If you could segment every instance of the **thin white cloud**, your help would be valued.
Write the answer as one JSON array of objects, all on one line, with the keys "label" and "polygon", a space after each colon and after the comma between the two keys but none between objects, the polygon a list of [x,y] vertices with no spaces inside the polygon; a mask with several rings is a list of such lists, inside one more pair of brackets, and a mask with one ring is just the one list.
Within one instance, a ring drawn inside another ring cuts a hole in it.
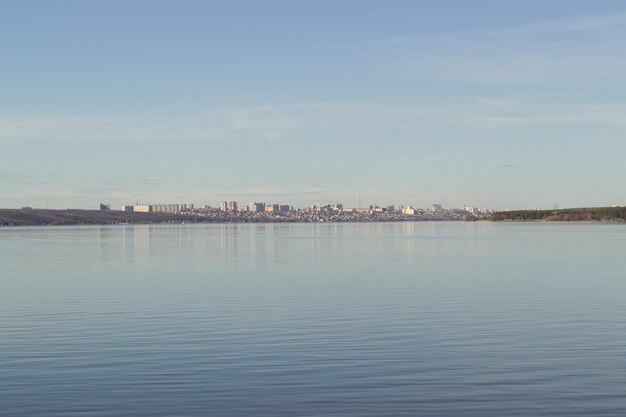
[{"label": "thin white cloud", "polygon": [[507,97],[503,98],[501,97],[485,97],[477,98],[474,102],[481,105],[499,108],[508,108],[517,106],[534,105],[544,103],[548,103],[551,101],[570,101],[583,98],[580,95],[559,93],[546,93],[544,94],[533,94],[525,96],[518,95],[517,97]]},{"label": "thin white cloud", "polygon": [[507,100],[487,98],[483,98],[485,99],[477,99],[476,102],[483,105],[497,107],[511,107],[516,106],[522,103],[522,101],[518,100]]},{"label": "thin white cloud", "polygon": [[261,106],[257,107],[251,107],[232,110],[230,131],[249,133],[262,138],[273,140],[281,139],[286,132],[298,129],[301,125],[297,118],[279,107],[273,106]]},{"label": "thin white cloud", "polygon": [[0,142],[42,141],[59,142],[195,141],[304,140],[315,138],[354,141],[364,138],[424,137],[423,133],[434,129],[463,128],[506,128],[531,125],[570,124],[606,125],[621,129],[626,127],[626,105],[619,103],[602,105],[585,103],[584,98],[556,94],[543,96],[482,98],[471,101],[448,101],[434,102],[428,107],[382,103],[302,103],[215,109],[210,117],[200,116],[211,112],[204,111],[189,115],[174,114],[152,117],[127,115],[123,118],[70,118],[62,116],[0,117]]},{"label": "thin white cloud", "polygon": [[230,199],[239,201],[245,205],[250,201],[263,201],[269,203],[296,203],[318,201],[329,201],[335,196],[345,191],[330,188],[311,186],[299,188],[290,188],[269,185],[263,186],[236,188],[225,188],[212,191],[212,196],[217,200]]},{"label": "thin white cloud", "polygon": [[511,28],[493,32],[493,33],[522,34],[560,33],[564,32],[585,31],[606,29],[626,26],[626,13],[615,13],[611,14],[590,16],[580,16],[549,20],[541,22],[518,26]]},{"label": "thin white cloud", "polygon": [[588,107],[581,109],[574,109],[568,112],[562,112],[550,110],[542,114],[538,112],[532,114],[520,115],[511,114],[505,115],[480,115],[466,119],[467,125],[479,128],[511,128],[529,126],[562,125],[572,126],[585,125],[602,125],[618,129],[622,129],[626,128],[626,109],[619,111],[615,109],[600,109]]},{"label": "thin white cloud", "polygon": [[376,103],[345,103],[314,102],[310,103],[274,104],[261,106],[215,107],[191,112],[175,111],[150,115],[143,114],[103,117],[68,117],[64,115],[40,115],[22,116],[0,115],[0,141],[9,142],[32,141],[96,142],[161,141],[208,141],[277,140],[295,137],[304,132],[381,130],[410,125],[417,119],[432,116],[432,110],[411,106],[399,106]]},{"label": "thin white cloud", "polygon": [[400,37],[366,41],[355,45],[368,50],[367,56],[372,66],[382,67],[384,71],[403,78],[500,85],[513,85],[585,83],[593,83],[600,79],[611,78],[622,80],[626,79],[626,56],[622,53],[626,39],[626,12],[610,15],[566,18],[507,28],[467,33],[452,33],[435,36]]},{"label": "thin white cloud", "polygon": [[25,141],[29,140],[44,141],[149,141],[185,139],[194,139],[217,140],[222,139],[226,128],[219,126],[219,118],[207,119],[196,116],[174,114],[165,116],[161,115],[146,116],[141,114],[126,116],[94,117],[76,117],[61,115],[46,114],[24,116],[0,115],[0,141]]},{"label": "thin white cloud", "polygon": [[459,32],[442,33],[435,35],[397,36],[340,44],[347,47],[362,46],[386,46],[401,45],[425,46],[455,42],[454,43],[480,40],[482,38],[488,38],[517,37],[531,35],[545,35],[570,32],[598,31],[626,27],[626,13],[613,13],[613,14],[582,16],[576,16],[558,19],[553,19],[539,22],[507,27],[461,33]]}]

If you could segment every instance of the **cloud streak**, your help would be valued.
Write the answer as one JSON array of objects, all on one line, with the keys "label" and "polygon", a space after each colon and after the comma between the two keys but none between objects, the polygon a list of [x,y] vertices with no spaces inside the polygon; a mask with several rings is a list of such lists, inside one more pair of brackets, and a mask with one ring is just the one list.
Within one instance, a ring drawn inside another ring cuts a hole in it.
[{"label": "cloud streak", "polygon": [[319,132],[325,130],[343,131],[373,129],[393,129],[399,126],[406,126],[408,121],[433,115],[431,111],[412,106],[400,106],[376,103],[345,103],[314,102],[310,103],[272,104],[260,106],[215,107],[193,112],[173,111],[168,114],[149,115],[143,114],[103,117],[67,117],[63,115],[40,115],[22,116],[0,115],[0,141],[10,142],[31,141],[57,141],[61,142],[90,141],[96,142],[159,141],[211,141],[280,140],[289,137],[295,137],[304,132]]},{"label": "cloud streak", "polygon": [[537,23],[522,25],[507,29],[491,32],[495,34],[511,34],[515,35],[532,34],[561,33],[568,32],[599,30],[626,26],[626,13],[615,13],[604,15],[570,17],[566,18],[549,20]]},{"label": "cloud streak", "polygon": [[560,95],[546,96],[542,98],[481,98],[468,102],[461,101],[436,103],[427,108],[416,106],[402,106],[386,103],[303,103],[216,109],[211,117],[175,114],[153,118],[143,116],[118,118],[69,118],[62,116],[0,117],[0,142],[10,143],[31,142],[112,142],[247,141],[309,140],[313,137],[349,141],[376,136],[387,137],[404,136],[436,129],[464,128],[471,129],[550,125],[599,125],[622,129],[626,127],[626,105],[585,103],[578,98]]},{"label": "cloud streak", "polygon": [[516,113],[503,114],[497,115],[478,115],[465,120],[468,125],[478,128],[496,129],[499,128],[511,128],[529,126],[540,126],[555,125],[572,126],[589,125],[604,126],[616,129],[622,129],[626,128],[626,108],[608,106],[604,108],[593,106],[582,106],[579,108],[570,109],[567,113],[562,110],[546,107],[542,107],[536,108],[530,107]]},{"label": "cloud streak", "polygon": [[626,58],[622,52],[626,39],[626,13],[609,15],[566,18],[513,27],[469,33],[452,33],[436,36],[387,38],[362,42],[352,47],[368,49],[373,57],[389,72],[410,79],[424,79],[457,82],[469,82],[493,85],[524,85],[554,83],[591,82],[600,77],[608,77],[624,79],[626,70]]}]

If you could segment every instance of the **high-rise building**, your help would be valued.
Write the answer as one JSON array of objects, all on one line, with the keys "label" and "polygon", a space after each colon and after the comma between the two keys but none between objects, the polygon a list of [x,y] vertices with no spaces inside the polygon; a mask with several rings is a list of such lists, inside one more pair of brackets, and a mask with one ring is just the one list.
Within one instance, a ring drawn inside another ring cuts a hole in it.
[{"label": "high-rise building", "polygon": [[235,212],[239,209],[238,208],[237,202],[233,201],[221,201],[220,204],[220,211],[225,212]]},{"label": "high-rise building", "polygon": [[99,203],[98,208],[98,210],[103,211],[110,211],[111,209],[111,204]]},{"label": "high-rise building", "polygon": [[255,202],[251,202],[249,206],[249,211],[256,212],[264,212],[265,210],[265,203]]},{"label": "high-rise building", "polygon": [[474,213],[478,211],[479,210],[475,207],[474,207],[467,205],[462,205],[461,208],[461,210],[466,211],[470,213]]},{"label": "high-rise building", "polygon": [[133,206],[133,211],[136,212],[151,212],[153,211],[153,207],[150,205],[137,205]]}]

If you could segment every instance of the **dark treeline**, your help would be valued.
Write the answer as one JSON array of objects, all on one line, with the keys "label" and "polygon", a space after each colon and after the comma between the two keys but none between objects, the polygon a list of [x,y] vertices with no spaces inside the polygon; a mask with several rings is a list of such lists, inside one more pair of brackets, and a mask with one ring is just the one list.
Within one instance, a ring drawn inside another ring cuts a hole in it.
[{"label": "dark treeline", "polygon": [[597,208],[578,208],[550,210],[519,210],[513,211],[497,212],[490,216],[487,220],[496,221],[626,221],[626,207],[599,207]]},{"label": "dark treeline", "polygon": [[[0,209],[0,226],[74,225],[98,225],[121,224],[154,224],[177,223],[241,223],[262,222],[262,219],[242,219],[224,215],[218,215],[210,217],[181,213],[141,212],[107,211],[72,209],[61,210],[39,209]],[[294,220],[275,218],[272,222],[293,222]]]},{"label": "dark treeline", "polygon": [[60,225],[116,224],[166,223],[171,222],[179,223],[186,222],[196,222],[202,220],[198,217],[184,214],[162,213],[133,213],[118,211],[108,211],[80,210],[76,209],[68,210],[28,209],[0,209],[0,226]]}]

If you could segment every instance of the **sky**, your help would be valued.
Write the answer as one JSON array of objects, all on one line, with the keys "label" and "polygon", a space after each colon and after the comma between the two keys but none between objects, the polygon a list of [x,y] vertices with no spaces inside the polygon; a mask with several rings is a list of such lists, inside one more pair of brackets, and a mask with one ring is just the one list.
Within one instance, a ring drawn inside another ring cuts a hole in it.
[{"label": "sky", "polygon": [[340,0],[326,1],[189,1],[61,1],[0,0],[0,207],[90,208],[102,202],[114,205],[186,202],[216,206],[222,200],[286,203],[298,207],[338,201],[348,207],[367,204],[457,207],[464,204],[495,209],[513,209],[626,205],[626,3],[622,1],[399,1]]}]

